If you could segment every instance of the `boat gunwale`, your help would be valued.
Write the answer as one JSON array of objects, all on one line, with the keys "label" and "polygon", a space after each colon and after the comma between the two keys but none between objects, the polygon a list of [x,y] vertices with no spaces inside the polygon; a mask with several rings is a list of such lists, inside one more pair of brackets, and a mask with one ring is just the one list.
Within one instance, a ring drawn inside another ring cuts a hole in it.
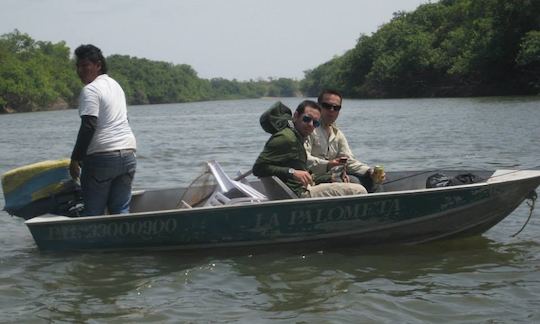
[{"label": "boat gunwale", "polygon": [[[446,191],[450,192],[460,190],[464,188],[471,188],[489,186],[506,183],[517,182],[531,179],[540,178],[540,170],[507,170],[499,169],[493,171],[492,175],[498,172],[509,171],[508,173],[501,174],[496,176],[497,180],[490,182],[491,177],[482,182],[444,187],[414,189],[374,193],[359,195],[338,196],[330,197],[300,198],[293,198],[281,200],[272,200],[262,201],[244,204],[216,206],[208,206],[189,208],[182,208],[140,212],[124,214],[74,217],[72,217],[50,214],[45,214],[29,219],[24,222],[29,227],[54,224],[104,221],[113,221],[119,219],[134,219],[148,217],[160,217],[172,215],[179,216],[189,215],[193,213],[202,213],[215,210],[242,209],[262,206],[281,205],[290,206],[312,202],[323,203],[327,201],[331,201],[338,200],[342,201],[359,200],[368,200],[375,199],[382,196],[386,196],[390,198],[394,196],[408,196],[420,193],[425,193],[442,191]],[[507,175],[519,173],[524,171],[531,171],[535,174],[527,175],[529,172],[519,177],[506,179]],[[183,187],[164,188],[163,190],[178,189],[182,189]]]}]

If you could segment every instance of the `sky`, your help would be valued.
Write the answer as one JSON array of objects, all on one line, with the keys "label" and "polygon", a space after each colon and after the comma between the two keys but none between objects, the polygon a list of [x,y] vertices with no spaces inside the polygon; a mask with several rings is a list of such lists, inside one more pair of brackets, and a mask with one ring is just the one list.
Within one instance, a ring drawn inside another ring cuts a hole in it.
[{"label": "sky", "polygon": [[304,76],[304,71],[314,68],[354,47],[361,34],[370,35],[393,18],[393,13],[401,11],[411,11],[430,0],[205,0],[95,0],[89,1],[67,0],[0,0],[0,35],[10,33],[17,29],[38,41],[65,42],[72,52],[80,44],[93,44],[101,48],[105,56],[117,54],[192,66],[201,78],[220,78],[243,80],[252,80],[284,77],[301,80]]}]

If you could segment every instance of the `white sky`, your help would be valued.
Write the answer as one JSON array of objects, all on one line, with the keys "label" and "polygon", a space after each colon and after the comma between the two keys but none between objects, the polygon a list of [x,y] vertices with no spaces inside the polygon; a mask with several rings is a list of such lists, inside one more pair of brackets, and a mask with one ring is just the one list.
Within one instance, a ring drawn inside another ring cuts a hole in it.
[{"label": "white sky", "polygon": [[15,29],[28,34],[35,40],[57,42],[64,40],[72,51],[79,45],[91,43],[101,48],[105,55],[120,54],[179,64],[190,64],[202,78],[219,77],[242,80],[273,77],[303,78],[303,71],[313,68],[354,47],[360,35],[374,33],[381,24],[388,23],[396,11],[411,11],[427,0],[194,0],[0,0],[0,34],[10,33]]}]

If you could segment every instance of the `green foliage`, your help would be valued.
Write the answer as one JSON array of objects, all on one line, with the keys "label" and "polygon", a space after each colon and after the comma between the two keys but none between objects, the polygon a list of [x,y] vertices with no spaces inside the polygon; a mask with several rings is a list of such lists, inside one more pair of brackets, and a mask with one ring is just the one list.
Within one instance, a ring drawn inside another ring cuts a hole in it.
[{"label": "green foliage", "polygon": [[520,50],[516,59],[516,62],[521,66],[533,65],[540,63],[540,30],[535,30],[529,32],[524,36],[520,45]]},{"label": "green foliage", "polygon": [[189,65],[174,65],[170,63],[161,62],[127,56],[113,55],[107,58],[109,69],[108,74],[119,82],[122,86],[125,92],[129,104],[153,104],[162,103],[185,102],[207,99],[208,88],[202,79],[198,78],[195,71]]},{"label": "green foliage", "polygon": [[301,85],[302,90],[312,95],[327,87],[341,89],[347,97],[398,97],[527,94],[537,93],[540,86],[539,65],[540,57],[537,32],[540,28],[540,1],[534,0],[448,0],[421,5],[412,13],[398,12],[393,19],[370,36],[362,35],[354,48],[343,55],[321,65],[306,73]]},{"label": "green foliage", "polygon": [[280,78],[276,80],[271,80],[267,85],[266,95],[272,97],[292,97],[297,96],[298,90],[297,82],[291,79],[284,78]]},{"label": "green foliage", "polygon": [[214,78],[208,81],[208,85],[211,90],[209,99],[232,99],[251,98],[260,97],[264,94],[264,90],[253,87],[249,84],[245,82],[240,82],[236,80],[229,80],[221,78]]},{"label": "green foliage", "polygon": [[277,96],[282,97],[293,96],[298,93],[298,82],[290,79],[281,78],[276,80],[262,81],[245,81],[229,80],[221,78],[214,78],[209,80],[199,78],[192,67],[184,64],[180,65],[126,56],[113,55],[108,58],[109,74],[119,82],[124,89],[129,104],[149,104],[186,102],[206,100],[253,98],[265,96]]},{"label": "green foliage", "polygon": [[338,69],[342,66],[338,63],[342,60],[340,59],[336,59],[325,63],[312,70],[306,71],[305,74],[305,79],[301,83],[301,89],[306,96],[314,97],[318,97],[319,91],[323,88],[331,88],[340,89]]},{"label": "green foliage", "polygon": [[[290,79],[264,80],[246,82],[216,78],[210,80],[198,78],[196,71],[190,66],[183,64],[179,65],[123,55],[110,55],[107,59],[109,69],[108,74],[119,82],[125,91],[128,104],[148,104],[173,103],[221,99],[257,98],[264,96],[288,97],[298,95],[299,82]],[[48,42],[35,41],[28,35],[16,31],[0,36],[0,107],[21,112],[47,109],[62,101],[72,107],[76,106],[76,101],[82,85],[76,74],[74,63],[70,58],[70,50],[63,41],[56,44]]]},{"label": "green foliage", "polygon": [[528,85],[540,93],[540,30],[534,30],[527,33],[522,39],[520,45],[520,49],[516,59],[516,62],[523,74],[527,76],[524,82],[528,82]]},{"label": "green foliage", "polygon": [[0,106],[8,107],[17,111],[33,111],[49,107],[60,98],[67,102],[72,101],[76,91],[78,91],[77,78],[69,58],[69,50],[63,42],[56,44],[48,42],[36,42],[27,35],[16,30],[12,33],[0,36]]},{"label": "green foliage", "polygon": [[[322,88],[336,88],[349,97],[410,97],[536,94],[540,92],[540,0],[442,0],[419,6],[414,12],[395,12],[393,19],[371,35],[361,35],[355,47],[343,54],[306,72],[302,82],[284,78],[264,80],[237,81],[220,78],[202,79],[191,66],[183,64],[178,65],[122,55],[108,56],[109,74],[123,86],[129,104],[147,104],[185,102],[205,100],[251,98],[266,96],[281,97],[304,95],[316,97]],[[78,79],[70,55],[70,50],[63,41],[56,44],[33,40],[29,35],[16,31],[0,36],[0,108],[8,108],[17,111],[32,111],[50,108],[60,101],[74,107],[82,85]]]}]

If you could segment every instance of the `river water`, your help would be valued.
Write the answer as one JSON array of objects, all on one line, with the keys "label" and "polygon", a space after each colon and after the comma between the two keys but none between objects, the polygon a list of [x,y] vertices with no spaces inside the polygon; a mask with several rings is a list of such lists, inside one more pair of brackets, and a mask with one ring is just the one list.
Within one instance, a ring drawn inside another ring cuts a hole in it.
[{"label": "river water", "polygon": [[[536,209],[528,226],[516,237],[511,237],[525,222],[530,210],[524,203],[509,217],[482,236],[413,246],[370,247],[352,246],[338,249],[276,248],[265,250],[209,251],[202,253],[157,252],[101,253],[46,253],[38,251],[22,219],[0,212],[0,322],[22,322],[26,323],[65,322],[150,322],[167,323],[190,322],[263,322],[344,323],[377,322],[540,323],[540,208]],[[540,97],[514,98],[371,100],[346,100],[338,121],[358,158],[370,164],[383,164],[386,170],[441,168],[531,168],[540,166]],[[129,107],[130,120],[138,141],[138,168],[134,186],[138,189],[187,185],[201,170],[201,161],[216,159],[230,175],[249,170],[268,137],[259,126],[258,117],[276,98]],[[76,110],[0,115],[0,173],[24,165],[45,160],[69,157],[76,135],[79,121]],[[300,98],[282,98],[286,106],[296,107]]]}]

